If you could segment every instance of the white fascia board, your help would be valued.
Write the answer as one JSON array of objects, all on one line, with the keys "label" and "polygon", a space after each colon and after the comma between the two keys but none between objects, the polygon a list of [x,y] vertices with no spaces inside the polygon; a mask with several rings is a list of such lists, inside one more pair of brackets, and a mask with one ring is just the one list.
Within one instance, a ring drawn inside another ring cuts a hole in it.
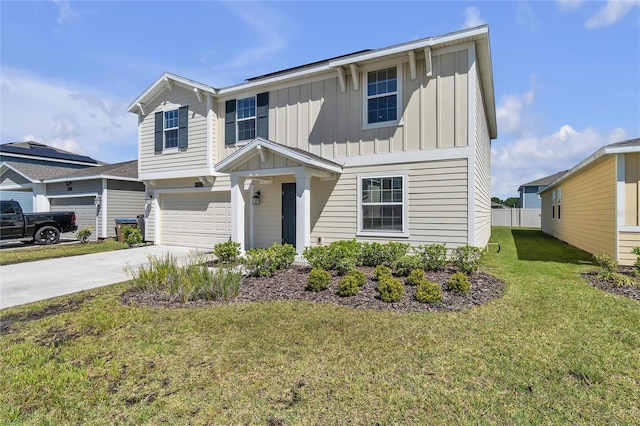
[{"label": "white fascia board", "polygon": [[67,199],[72,198],[91,197],[95,197],[99,195],[99,193],[97,192],[87,192],[85,193],[77,193],[69,195],[65,194],[59,195],[46,195],[47,198],[52,199]]},{"label": "white fascia board", "polygon": [[197,89],[201,90],[205,93],[216,95],[218,90],[210,86],[191,80],[185,78],[171,73],[165,72],[139,96],[131,103],[127,109],[129,112],[138,113],[139,111],[138,103],[144,104],[150,101],[165,90],[167,90],[165,80],[168,79],[172,82],[188,89]]},{"label": "white fascia board", "polygon": [[45,179],[41,182],[46,183],[53,183],[71,181],[73,182],[91,180],[105,179],[114,180],[125,181],[138,182],[142,182],[142,180],[138,178],[124,177],[108,175],[100,174],[101,175],[96,175],[84,177],[69,177],[65,178],[65,177],[49,179]]},{"label": "white fascia board", "polygon": [[28,155],[11,153],[1,152],[0,153],[4,157],[24,158],[25,159],[37,160],[50,162],[54,162],[66,164],[83,165],[85,166],[96,167],[101,165],[96,163],[91,163],[79,161],[60,159],[45,157]]},{"label": "white fascia board", "polygon": [[321,73],[334,73],[335,71],[333,68],[327,65],[319,65],[311,68],[307,68],[284,74],[253,81],[219,89],[218,95],[223,96],[233,94],[257,87],[273,84],[284,81],[297,79]]},{"label": "white fascia board", "polygon": [[607,154],[604,147],[603,147],[569,170],[563,175],[553,181],[544,188],[536,194],[541,194],[547,191],[561,183],[576,173],[580,170],[586,167],[597,160],[603,156]]},{"label": "white fascia board", "polygon": [[21,171],[10,165],[3,162],[3,163],[0,164],[0,166],[13,171],[19,175],[26,179],[32,183],[39,183],[40,181],[36,179],[34,179],[28,176]]},{"label": "white fascia board", "polygon": [[196,179],[201,176],[226,176],[229,174],[217,172],[211,168],[201,168],[199,169],[188,169],[175,171],[155,172],[139,173],[139,180],[142,181],[169,179],[192,178]]},{"label": "white fascia board", "polygon": [[614,147],[605,147],[605,154],[617,154],[636,153],[640,152],[640,145],[636,146]]},{"label": "white fascia board", "polygon": [[349,157],[327,158],[330,161],[342,164],[344,168],[353,167],[398,164],[402,164],[420,162],[473,158],[474,151],[472,146],[464,146],[466,147],[443,148],[414,151],[397,152],[385,154],[374,154]]}]

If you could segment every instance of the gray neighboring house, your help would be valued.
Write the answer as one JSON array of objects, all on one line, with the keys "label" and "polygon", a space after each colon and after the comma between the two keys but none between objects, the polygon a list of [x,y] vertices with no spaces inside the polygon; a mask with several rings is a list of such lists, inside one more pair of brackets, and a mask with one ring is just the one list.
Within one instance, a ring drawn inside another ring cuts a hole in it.
[{"label": "gray neighboring house", "polygon": [[[50,167],[51,176],[55,175],[55,170],[59,170],[59,174],[74,170],[100,166],[104,164],[90,157],[77,154],[44,144],[32,141],[23,141],[0,144],[0,163],[7,162],[36,165]],[[34,207],[34,190],[33,186],[25,183],[12,185],[10,176],[3,178],[4,185],[0,186],[0,198],[4,200],[11,199],[19,201],[24,212],[38,211]]]},{"label": "gray neighboring house", "polygon": [[523,209],[534,209],[541,210],[541,199],[538,193],[548,186],[551,183],[566,173],[566,170],[521,185],[518,189],[520,196],[519,207]]},{"label": "gray neighboring house", "polygon": [[73,170],[64,167],[6,161],[0,164],[0,189],[20,187],[32,188],[35,211],[75,211],[78,228],[94,225],[94,231],[91,238],[107,238],[116,236],[115,218],[134,218],[145,213],[145,186],[138,178],[138,161],[134,161]]}]

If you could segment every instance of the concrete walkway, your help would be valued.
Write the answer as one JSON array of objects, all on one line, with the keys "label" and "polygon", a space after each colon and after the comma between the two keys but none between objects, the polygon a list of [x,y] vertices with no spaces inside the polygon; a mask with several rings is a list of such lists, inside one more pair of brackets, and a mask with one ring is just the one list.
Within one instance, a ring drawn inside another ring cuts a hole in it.
[{"label": "concrete walkway", "polygon": [[183,247],[167,246],[147,246],[108,252],[8,265],[0,266],[0,309],[28,303],[125,281],[130,279],[123,270],[127,263],[134,267],[147,263],[149,255],[162,257],[166,253],[170,253],[179,259],[184,259],[197,249]]}]

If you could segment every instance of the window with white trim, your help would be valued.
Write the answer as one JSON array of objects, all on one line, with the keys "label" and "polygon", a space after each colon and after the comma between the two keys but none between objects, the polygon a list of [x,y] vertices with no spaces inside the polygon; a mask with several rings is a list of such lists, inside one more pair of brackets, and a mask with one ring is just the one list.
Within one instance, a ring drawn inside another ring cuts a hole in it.
[{"label": "window with white trim", "polygon": [[164,148],[178,148],[179,118],[179,112],[177,108],[173,110],[165,111],[164,114],[163,126],[164,142]]},{"label": "window with white trim", "polygon": [[555,219],[556,203],[556,192],[554,189],[552,192],[552,219]]},{"label": "window with white trim", "polygon": [[562,193],[561,188],[558,188],[557,197],[557,219],[560,220],[561,220],[561,203]]},{"label": "window with white trim", "polygon": [[406,198],[404,176],[386,176],[382,177],[360,177],[360,207],[360,231],[367,232],[404,232],[406,227],[405,220]]},{"label": "window with white trim", "polygon": [[398,122],[398,111],[399,97],[398,88],[399,84],[398,73],[398,67],[393,67],[380,70],[367,72],[366,112],[365,119],[365,125],[373,125],[381,123],[394,122]]},{"label": "window with white trim", "polygon": [[253,140],[256,136],[256,96],[240,99],[237,100],[237,141]]}]

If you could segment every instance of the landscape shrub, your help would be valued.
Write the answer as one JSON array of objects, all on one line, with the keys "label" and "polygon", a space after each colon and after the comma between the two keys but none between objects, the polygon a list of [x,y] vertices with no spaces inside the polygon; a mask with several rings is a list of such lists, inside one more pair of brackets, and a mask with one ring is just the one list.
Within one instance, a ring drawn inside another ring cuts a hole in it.
[{"label": "landscape shrub", "polygon": [[89,238],[93,231],[94,227],[95,226],[91,225],[82,228],[75,233],[76,238],[80,241],[81,244],[87,243]]},{"label": "landscape shrub", "polygon": [[337,292],[340,296],[344,297],[348,297],[356,295],[360,290],[360,286],[357,278],[353,275],[347,274],[341,278],[338,282],[337,288]]},{"label": "landscape shrub", "polygon": [[263,277],[271,277],[277,270],[286,268],[292,264],[295,259],[296,252],[294,247],[289,244],[282,245],[275,243],[268,249],[257,248],[249,249],[245,254],[245,258],[243,262],[246,267],[248,276]]},{"label": "landscape shrub", "polygon": [[381,278],[388,276],[392,276],[392,273],[390,268],[384,265],[379,265],[375,267],[374,272],[374,278],[377,280],[381,280]]},{"label": "landscape shrub", "polygon": [[636,261],[633,266],[634,266],[634,271],[637,276],[640,276],[640,247],[635,247],[632,249],[632,253],[636,255]]},{"label": "landscape shrub", "polygon": [[447,287],[446,285],[447,290],[456,293],[460,293],[460,294],[469,292],[470,288],[470,283],[468,277],[465,273],[461,272],[457,272],[451,276],[447,282]]},{"label": "landscape shrub", "polygon": [[360,287],[364,286],[367,280],[366,274],[363,272],[359,270],[355,269],[353,269],[346,275],[354,277],[356,281]]},{"label": "landscape shrub", "polygon": [[481,261],[484,254],[483,250],[474,246],[467,245],[454,248],[451,253],[451,263],[455,266],[462,272],[468,275],[476,271],[479,267]]},{"label": "landscape shrub", "polygon": [[391,241],[386,244],[387,256],[387,265],[392,265],[396,261],[407,254],[410,248],[410,244]]},{"label": "landscape shrub", "polygon": [[384,301],[389,303],[393,302],[397,302],[401,300],[404,293],[404,287],[402,283],[399,279],[395,278],[390,275],[381,278],[378,283],[376,289],[380,296],[380,299]]},{"label": "landscape shrub", "polygon": [[303,252],[303,255],[306,260],[311,266],[313,268],[321,268],[327,270],[333,269],[333,265],[332,260],[330,256],[330,251],[329,246],[314,246],[312,247],[306,247]]},{"label": "landscape shrub", "polygon": [[420,269],[414,269],[409,273],[407,278],[406,280],[406,284],[412,286],[416,286],[422,282],[425,278],[425,274],[424,270]]},{"label": "landscape shrub", "polygon": [[240,255],[240,243],[230,240],[223,243],[216,244],[213,248],[213,252],[216,257],[220,263],[225,264],[235,263]]},{"label": "landscape shrub", "polygon": [[360,264],[361,254],[361,244],[354,240],[347,240],[335,241],[326,246],[322,246],[306,247],[303,254],[308,263],[314,268],[321,268],[327,270],[337,270],[340,274],[345,274]]},{"label": "landscape shrub", "polygon": [[327,288],[331,280],[331,276],[329,272],[321,268],[313,268],[308,275],[307,284],[306,290],[313,291],[319,291],[323,290]]},{"label": "landscape shrub", "polygon": [[440,286],[437,283],[424,279],[417,284],[416,288],[416,292],[415,296],[416,300],[422,303],[435,303],[440,302],[442,298]]},{"label": "landscape shrub", "polygon": [[420,258],[423,269],[430,271],[442,270],[446,267],[447,261],[447,250],[444,244],[428,244],[419,246],[415,249],[416,255]]},{"label": "landscape shrub", "polygon": [[143,243],[143,237],[139,228],[126,225],[122,227],[122,231],[124,238],[125,243],[130,247],[134,247],[139,245]]},{"label": "landscape shrub", "polygon": [[619,267],[618,262],[614,258],[607,254],[596,254],[598,255],[593,255],[593,259],[598,265],[601,269],[600,273],[598,274],[598,278],[605,281],[609,281],[612,280],[613,274],[617,272]]},{"label": "landscape shrub", "polygon": [[361,255],[360,263],[364,266],[369,266],[374,267],[379,265],[383,265],[388,262],[388,251],[385,245],[377,242],[366,242],[362,244]]},{"label": "landscape shrub", "polygon": [[610,274],[610,280],[614,286],[619,287],[623,287],[634,286],[635,284],[631,277],[617,272],[615,272]]},{"label": "landscape shrub", "polygon": [[399,258],[393,262],[392,267],[394,274],[400,276],[407,276],[415,269],[419,269],[421,265],[420,259],[418,257],[410,255],[404,255]]},{"label": "landscape shrub", "polygon": [[346,257],[337,260],[335,267],[336,271],[341,275],[345,275],[356,268],[356,258]]}]

